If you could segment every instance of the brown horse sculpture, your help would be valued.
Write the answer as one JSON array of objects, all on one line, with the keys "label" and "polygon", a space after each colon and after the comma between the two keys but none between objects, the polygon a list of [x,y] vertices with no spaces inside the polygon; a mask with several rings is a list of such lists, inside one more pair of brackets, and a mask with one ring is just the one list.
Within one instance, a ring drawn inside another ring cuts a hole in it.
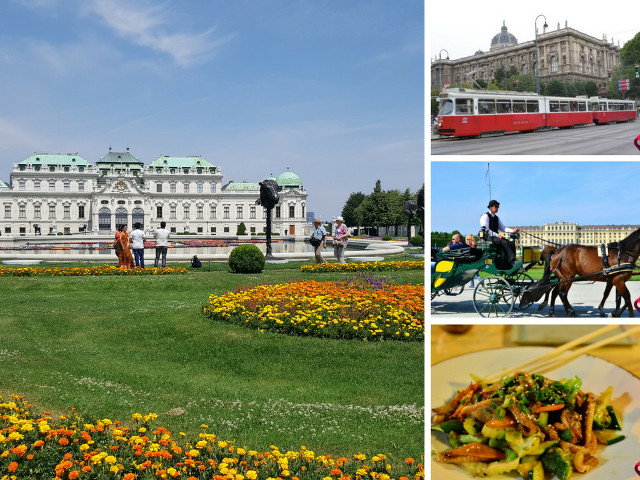
[{"label": "brown horse sculpture", "polygon": [[[598,308],[601,316],[605,316],[603,306],[611,290],[615,285],[617,293],[626,301],[622,307],[617,306],[616,310],[612,313],[612,317],[618,317],[628,308],[630,317],[634,316],[630,293],[625,284],[632,275],[632,268],[605,275],[604,270],[603,258],[598,255],[598,247],[574,245],[573,244],[561,247],[551,252],[543,252],[551,255],[550,267],[557,277],[559,282],[552,292],[549,316],[554,316],[554,307],[555,299],[559,295],[568,315],[575,316],[575,312],[568,301],[567,295],[572,285],[572,279],[579,276],[581,280],[607,282],[603,298]],[[608,264],[614,266],[621,264],[630,264],[634,266],[640,254],[640,228],[616,244],[609,244]]]}]

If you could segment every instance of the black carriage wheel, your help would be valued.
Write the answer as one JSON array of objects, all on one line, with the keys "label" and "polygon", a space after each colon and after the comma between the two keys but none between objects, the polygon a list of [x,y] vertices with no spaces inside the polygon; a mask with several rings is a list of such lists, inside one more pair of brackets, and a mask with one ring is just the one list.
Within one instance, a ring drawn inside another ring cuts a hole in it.
[{"label": "black carriage wheel", "polygon": [[483,279],[475,288],[473,297],[474,307],[477,313],[483,317],[505,317],[509,315],[513,307],[515,299],[512,289],[508,281],[503,278],[495,276],[490,276]]},{"label": "black carriage wheel", "polygon": [[522,306],[520,302],[524,289],[531,285],[535,282],[532,277],[528,274],[524,272],[520,272],[507,277],[507,280],[510,284],[512,288],[515,299],[513,308],[517,310],[524,310],[530,307],[534,302],[523,305]]}]

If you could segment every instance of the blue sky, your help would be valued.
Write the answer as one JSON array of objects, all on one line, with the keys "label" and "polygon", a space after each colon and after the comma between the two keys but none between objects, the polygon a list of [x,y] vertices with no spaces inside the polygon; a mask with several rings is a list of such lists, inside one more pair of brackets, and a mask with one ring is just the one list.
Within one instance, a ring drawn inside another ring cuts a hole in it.
[{"label": "blue sky", "polygon": [[480,228],[479,217],[486,212],[490,198],[487,171],[489,165],[491,196],[501,203],[499,214],[506,226],[527,226],[559,221],[576,222],[582,225],[640,224],[640,161],[559,161],[545,159],[538,161],[479,161],[475,162],[433,161],[430,168],[431,200],[431,231],[449,231],[456,229],[465,234],[477,234]]},{"label": "blue sky", "polygon": [[339,214],[350,192],[370,193],[380,178],[383,189],[418,190],[424,181],[424,8],[422,0],[313,0],[208,0],[1,0],[0,11],[0,179],[8,181],[12,165],[36,152],[77,153],[92,164],[112,148],[117,151],[129,150],[147,164],[161,155],[200,155],[221,168],[225,181],[257,181],[290,169],[301,177],[309,195],[308,209],[327,219]]},{"label": "blue sky", "polygon": [[456,5],[466,21],[458,22],[459,18],[436,14],[427,16],[427,29],[430,43],[429,54],[430,58],[439,57],[446,58],[448,50],[451,60],[473,55],[478,49],[488,53],[492,37],[500,32],[504,21],[509,32],[515,36],[519,43],[535,40],[536,20],[538,31],[542,33],[546,18],[548,32],[567,26],[599,39],[606,35],[608,41],[621,46],[635,36],[640,30],[638,22],[640,7],[637,2],[626,2],[619,4],[613,4],[608,8],[601,1],[591,0],[574,1],[540,0],[533,2],[512,1],[499,3],[499,8],[488,9],[487,3],[475,0],[457,0]]}]

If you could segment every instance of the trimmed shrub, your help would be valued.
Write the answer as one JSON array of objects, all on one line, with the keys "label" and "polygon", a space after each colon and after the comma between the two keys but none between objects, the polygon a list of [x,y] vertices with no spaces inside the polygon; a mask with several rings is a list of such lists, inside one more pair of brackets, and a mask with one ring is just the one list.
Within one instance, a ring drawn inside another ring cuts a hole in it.
[{"label": "trimmed shrub", "polygon": [[411,237],[410,241],[411,245],[419,247],[423,247],[424,245],[424,241],[423,237],[419,236],[413,236],[415,237]]},{"label": "trimmed shrub", "polygon": [[381,237],[381,240],[385,241],[389,241],[392,240],[392,236],[388,235],[383,235],[385,236]]},{"label": "trimmed shrub", "polygon": [[229,253],[229,265],[232,271],[239,273],[259,273],[263,270],[265,263],[265,257],[259,248],[252,244],[244,244],[236,247]]},{"label": "trimmed shrub", "polygon": [[246,233],[246,226],[243,221],[238,225],[237,230],[237,235],[245,235]]}]

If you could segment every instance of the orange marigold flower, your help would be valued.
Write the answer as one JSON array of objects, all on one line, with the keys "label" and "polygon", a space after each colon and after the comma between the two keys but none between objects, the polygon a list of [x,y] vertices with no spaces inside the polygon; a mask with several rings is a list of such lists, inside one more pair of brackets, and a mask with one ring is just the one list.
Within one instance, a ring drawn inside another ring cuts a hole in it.
[{"label": "orange marigold flower", "polygon": [[14,472],[16,471],[18,467],[18,463],[16,462],[11,462],[8,467],[8,471],[10,472]]},{"label": "orange marigold flower", "polygon": [[57,442],[61,445],[67,445],[69,444],[69,440],[65,437],[63,437]]},{"label": "orange marigold flower", "polygon": [[72,480],[76,479],[79,477],[80,473],[81,472],[77,470],[73,470],[68,473],[68,478]]}]

